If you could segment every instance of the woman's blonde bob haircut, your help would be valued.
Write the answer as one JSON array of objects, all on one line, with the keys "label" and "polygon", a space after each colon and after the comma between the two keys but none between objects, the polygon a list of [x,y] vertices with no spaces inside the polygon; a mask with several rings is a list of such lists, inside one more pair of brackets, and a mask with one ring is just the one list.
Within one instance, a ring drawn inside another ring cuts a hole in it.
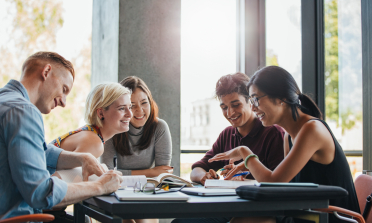
[{"label": "woman's blonde bob haircut", "polygon": [[85,121],[87,124],[94,125],[98,126],[100,128],[103,126],[102,121],[97,114],[97,109],[101,108],[108,111],[110,105],[120,97],[123,95],[127,94],[131,95],[131,91],[127,88],[118,83],[104,83],[98,85],[92,89],[88,96],[86,100],[85,111]]}]

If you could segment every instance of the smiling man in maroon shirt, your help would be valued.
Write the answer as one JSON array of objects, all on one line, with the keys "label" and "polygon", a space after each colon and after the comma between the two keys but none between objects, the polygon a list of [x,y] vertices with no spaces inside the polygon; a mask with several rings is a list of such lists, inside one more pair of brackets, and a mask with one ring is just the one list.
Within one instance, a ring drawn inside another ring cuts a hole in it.
[{"label": "smiling man in maroon shirt", "polygon": [[[239,146],[243,145],[248,147],[258,156],[260,161],[270,170],[274,170],[277,166],[284,159],[283,141],[284,130],[280,127],[275,125],[268,127],[264,127],[251,110],[251,106],[248,100],[249,94],[246,89],[246,85],[249,81],[249,77],[241,72],[229,75],[225,75],[218,80],[216,86],[215,95],[219,100],[221,109],[224,116],[232,125],[222,131],[210,151],[199,161],[192,165],[191,180],[195,182],[199,182],[204,185],[206,179],[218,179],[219,177],[215,172],[230,163],[227,161],[220,161],[209,163],[208,160],[219,153],[225,152]],[[248,175],[247,178],[253,179],[252,175]],[[235,162],[235,164],[239,164],[242,160]]]}]

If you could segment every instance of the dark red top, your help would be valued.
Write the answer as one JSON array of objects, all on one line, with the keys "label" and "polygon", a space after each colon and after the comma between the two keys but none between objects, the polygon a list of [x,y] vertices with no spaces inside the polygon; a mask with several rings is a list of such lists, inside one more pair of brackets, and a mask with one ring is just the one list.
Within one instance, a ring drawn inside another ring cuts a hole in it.
[{"label": "dark red top", "polygon": [[[219,153],[225,152],[242,145],[249,147],[253,153],[257,155],[262,163],[271,170],[274,170],[279,163],[283,160],[284,156],[283,144],[284,130],[280,127],[276,125],[265,128],[259,120],[255,119],[255,125],[248,135],[242,137],[235,127],[228,127],[222,131],[213,146],[211,150],[207,152],[203,158],[192,165],[192,169],[199,166],[208,172],[210,168],[216,171],[222,168],[230,162],[227,160],[208,163],[208,160]],[[248,178],[253,179],[252,175],[248,175]],[[242,160],[235,162],[235,164],[242,162]]]}]

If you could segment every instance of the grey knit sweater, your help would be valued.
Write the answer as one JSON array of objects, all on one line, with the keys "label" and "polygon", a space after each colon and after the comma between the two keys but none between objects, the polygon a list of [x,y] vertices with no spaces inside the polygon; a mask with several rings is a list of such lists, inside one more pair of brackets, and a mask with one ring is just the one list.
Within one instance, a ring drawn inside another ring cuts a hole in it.
[{"label": "grey knit sweater", "polygon": [[158,124],[154,134],[151,140],[151,143],[148,148],[143,150],[139,150],[136,145],[140,139],[143,133],[143,127],[138,129],[130,125],[129,127],[128,136],[130,148],[133,154],[124,156],[119,155],[115,150],[112,139],[105,142],[104,148],[104,152],[101,158],[101,163],[105,163],[109,169],[114,169],[113,161],[113,157],[117,155],[117,169],[123,173],[123,175],[131,175],[131,170],[136,170],[147,169],[152,168],[156,166],[166,165],[170,165],[171,161],[172,151],[172,145],[170,132],[167,124],[163,119],[159,119]]}]

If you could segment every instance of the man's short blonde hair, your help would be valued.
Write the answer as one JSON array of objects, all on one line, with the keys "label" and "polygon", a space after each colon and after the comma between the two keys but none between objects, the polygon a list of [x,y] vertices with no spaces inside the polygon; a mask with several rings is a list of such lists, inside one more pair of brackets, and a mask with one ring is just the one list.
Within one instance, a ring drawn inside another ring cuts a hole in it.
[{"label": "man's short blonde hair", "polygon": [[127,88],[118,83],[104,83],[98,85],[92,89],[88,96],[86,100],[85,111],[85,122],[91,125],[95,125],[101,128],[102,126],[102,120],[98,117],[97,113],[97,109],[101,108],[108,111],[109,106],[121,96],[127,94],[131,95],[131,91]]},{"label": "man's short blonde hair", "polygon": [[65,68],[66,69],[70,72],[73,77],[74,80],[75,76],[75,72],[72,63],[60,55],[54,52],[41,51],[34,54],[27,58],[22,67],[22,74],[23,76],[26,71],[27,68],[28,72],[33,72],[36,68],[37,66],[41,65],[42,61],[45,61],[49,63],[53,63]]}]

